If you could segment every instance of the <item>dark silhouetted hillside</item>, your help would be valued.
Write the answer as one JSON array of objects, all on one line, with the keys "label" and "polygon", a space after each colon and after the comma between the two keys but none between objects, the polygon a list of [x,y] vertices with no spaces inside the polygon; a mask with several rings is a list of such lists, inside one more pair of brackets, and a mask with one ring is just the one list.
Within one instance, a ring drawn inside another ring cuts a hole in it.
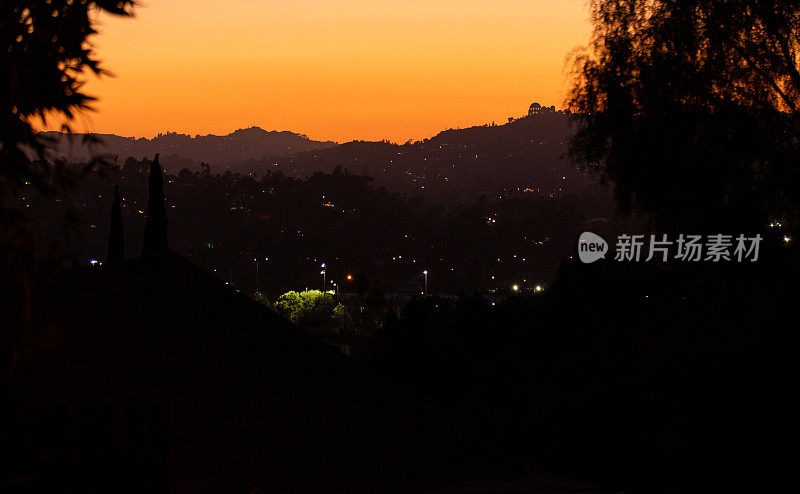
[{"label": "dark silhouetted hillside", "polygon": [[[383,491],[387,486],[413,485],[457,456],[437,411],[402,398],[359,370],[335,350],[176,254],[168,253],[100,267],[71,270],[57,275],[37,295],[37,323],[51,329],[51,344],[25,360],[18,370],[14,399],[20,414],[12,413],[13,428],[2,428],[4,447],[16,454],[2,457],[7,472],[30,472],[13,476],[23,492],[68,491],[73,492],[195,492],[282,492]],[[440,483],[439,473],[425,481]]]},{"label": "dark silhouetted hillside", "polygon": [[384,185],[391,191],[438,198],[447,202],[468,201],[485,194],[489,196],[503,196],[530,195],[541,198],[555,198],[567,193],[577,193],[596,185],[596,181],[580,171],[566,156],[569,139],[572,135],[571,117],[566,113],[550,112],[529,115],[502,125],[488,125],[443,131],[431,139],[398,145],[387,142],[354,141],[331,148],[300,153],[277,160],[277,169],[290,176],[303,177],[318,171],[331,172],[340,167],[353,173],[375,177],[376,185]]},{"label": "dark silhouetted hillside", "polygon": [[[169,171],[176,171],[186,166],[195,168],[202,162],[223,168],[237,163],[268,158],[273,158],[335,146],[334,142],[313,141],[304,135],[286,131],[266,131],[257,127],[245,128],[224,136],[211,135],[193,136],[171,132],[164,134],[160,134],[152,139],[143,138],[123,137],[112,134],[101,134],[96,136],[102,141],[97,150],[103,154],[120,157],[121,161],[132,156],[141,159],[161,153],[163,166]],[[85,161],[92,155],[89,148],[82,144],[83,134],[76,134],[70,138],[59,132],[44,133],[58,140],[58,151],[63,158],[74,162]]]},{"label": "dark silhouetted hillside", "polygon": [[[558,198],[571,193],[580,193],[597,186],[597,180],[580,171],[567,156],[569,139],[573,134],[570,114],[552,110],[530,114],[502,125],[488,125],[446,130],[430,139],[402,144],[387,142],[353,141],[339,145],[333,142],[311,141],[306,136],[287,132],[268,132],[256,127],[238,130],[226,136],[191,136],[174,133],[160,134],[152,139],[119,137],[115,135],[99,135],[102,143],[98,151],[117,158],[120,165],[128,156],[140,159],[160,153],[163,167],[172,174],[186,168],[200,172],[202,163],[208,164],[212,172],[230,172],[246,175],[254,173],[258,176],[278,171],[290,177],[305,178],[316,172],[330,173],[339,167],[352,173],[374,177],[376,185],[413,197],[432,197],[446,203],[470,202],[483,195],[492,198],[513,197]],[[47,133],[59,138],[61,156],[69,161],[85,161],[90,155],[88,148],[80,143],[83,136],[79,134],[70,139],[59,133]]]}]

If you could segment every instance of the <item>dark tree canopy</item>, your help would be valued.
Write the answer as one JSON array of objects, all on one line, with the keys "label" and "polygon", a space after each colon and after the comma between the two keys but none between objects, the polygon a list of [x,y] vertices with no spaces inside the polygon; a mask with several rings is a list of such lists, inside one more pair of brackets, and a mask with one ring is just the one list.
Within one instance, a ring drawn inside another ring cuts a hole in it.
[{"label": "dark tree canopy", "polygon": [[0,116],[2,123],[0,134],[0,158],[3,164],[2,175],[3,187],[18,185],[20,180],[36,179],[39,174],[32,170],[24,148],[33,149],[43,159],[48,143],[35,133],[31,123],[37,118],[72,119],[76,113],[88,109],[93,98],[81,91],[86,74],[102,75],[106,73],[97,60],[88,39],[97,32],[94,28],[97,13],[103,11],[120,15],[130,15],[134,2],[130,0],[115,1],[99,0],[91,1],[53,0],[47,1],[3,1],[0,5],[0,42],[3,48],[0,52]]},{"label": "dark tree canopy", "polygon": [[618,202],[622,210],[640,208],[652,213],[663,227],[719,228],[729,225],[757,228],[773,217],[796,225],[798,205],[798,138],[800,134],[800,77],[798,61],[800,46],[800,1],[742,1],[592,0],[590,4],[594,29],[589,47],[576,52],[572,61],[574,80],[569,103],[580,116],[581,126],[572,143],[572,153],[583,165],[600,170],[614,184]]},{"label": "dark tree canopy", "polygon": [[[26,188],[47,195],[56,191],[67,192],[81,176],[95,168],[103,160],[92,160],[83,170],[76,172],[62,161],[48,158],[48,150],[53,143],[35,132],[34,124],[37,119],[65,120],[64,129],[69,130],[69,122],[77,112],[87,110],[92,99],[81,90],[86,76],[104,73],[89,42],[95,31],[97,14],[104,12],[120,15],[130,15],[135,2],[131,0],[110,1],[106,0],[1,0],[0,5],[0,321],[0,359],[7,369],[12,370],[20,355],[35,337],[29,334],[33,312],[30,299],[32,276],[37,264],[51,261],[34,255],[40,229],[15,200]],[[74,215],[68,214],[65,220],[69,223]]]}]

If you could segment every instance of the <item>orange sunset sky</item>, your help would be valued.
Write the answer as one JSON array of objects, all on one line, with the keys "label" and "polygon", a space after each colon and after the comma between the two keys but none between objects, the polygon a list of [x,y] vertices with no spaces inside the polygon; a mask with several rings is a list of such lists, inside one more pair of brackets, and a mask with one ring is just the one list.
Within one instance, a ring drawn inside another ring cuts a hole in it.
[{"label": "orange sunset sky", "polygon": [[92,39],[100,58],[115,77],[90,80],[85,91],[99,98],[95,111],[79,118],[73,129],[147,138],[166,131],[194,134],[226,134],[238,128],[258,126],[268,130],[291,130],[319,140],[387,139],[399,142],[429,137],[444,129],[504,121],[510,116],[522,116],[532,101],[562,107],[567,86],[565,58],[572,49],[587,42],[590,30],[585,0],[510,0],[476,1],[426,0],[370,1],[142,0],[133,20],[101,15],[100,34]]}]

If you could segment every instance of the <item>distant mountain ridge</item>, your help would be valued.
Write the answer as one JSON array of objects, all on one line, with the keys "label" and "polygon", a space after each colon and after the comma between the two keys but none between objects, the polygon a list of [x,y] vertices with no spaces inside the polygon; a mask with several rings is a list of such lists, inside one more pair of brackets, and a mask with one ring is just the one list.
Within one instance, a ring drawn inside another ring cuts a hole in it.
[{"label": "distant mountain ridge", "polygon": [[469,201],[481,195],[493,197],[523,195],[553,198],[595,187],[596,179],[580,170],[568,155],[568,146],[574,132],[571,113],[556,111],[552,108],[536,109],[525,116],[501,125],[490,124],[460,129],[447,129],[429,139],[401,144],[387,142],[353,141],[327,149],[298,153],[278,159],[269,166],[247,170],[242,163],[237,169],[241,172],[272,170],[297,178],[309,176],[316,172],[333,172],[338,168],[357,174],[373,177],[377,186],[385,186],[389,191],[436,198],[445,202]]},{"label": "distant mountain ridge", "polygon": [[[226,136],[191,136],[175,133],[160,134],[152,139],[120,137],[112,134],[98,136],[103,142],[98,151],[118,158],[121,165],[128,156],[140,160],[160,152],[162,164],[168,172],[176,174],[184,168],[199,172],[201,162],[207,163],[213,173],[265,174],[278,172],[291,177],[304,178],[319,172],[330,173],[336,170],[373,177],[376,186],[385,186],[388,191],[414,196],[434,197],[446,203],[470,201],[477,197],[537,196],[553,198],[584,191],[597,185],[596,178],[583,173],[568,157],[568,144],[574,133],[571,113],[533,104],[526,115],[500,125],[488,124],[459,129],[447,129],[428,139],[400,144],[383,141],[352,141],[341,144],[309,140],[305,135],[288,132],[266,131],[257,127],[238,130]],[[89,149],[80,143],[82,134],[73,135],[72,144],[63,134],[52,132],[47,134],[59,137],[59,154],[70,161],[84,161],[90,156]]]},{"label": "distant mountain ridge", "polygon": [[198,135],[193,137],[189,135],[171,132],[159,135],[151,139],[143,138],[123,137],[112,134],[93,134],[102,141],[94,154],[82,141],[85,134],[73,134],[71,137],[61,132],[45,132],[41,135],[55,138],[58,143],[56,155],[73,162],[85,161],[98,152],[106,155],[115,156],[124,161],[128,156],[141,159],[161,153],[162,163],[168,170],[173,171],[186,166],[196,167],[197,163],[204,162],[217,167],[227,167],[233,164],[251,160],[271,159],[337,146],[337,142],[327,141],[315,141],[302,134],[285,131],[267,131],[257,127],[236,130],[228,135]]}]

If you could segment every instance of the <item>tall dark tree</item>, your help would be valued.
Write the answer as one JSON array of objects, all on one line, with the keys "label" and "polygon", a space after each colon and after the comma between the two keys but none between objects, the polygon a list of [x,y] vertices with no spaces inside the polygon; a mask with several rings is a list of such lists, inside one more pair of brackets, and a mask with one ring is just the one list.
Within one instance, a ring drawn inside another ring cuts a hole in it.
[{"label": "tall dark tree", "polygon": [[124,236],[119,188],[115,185],[115,190],[114,201],[112,205],[111,212],[108,246],[108,257],[107,261],[110,263],[117,263],[123,261],[124,257]]},{"label": "tall dark tree", "polygon": [[127,16],[132,13],[133,0],[102,0],[86,1],[60,0],[1,0],[0,5],[0,301],[0,358],[10,374],[28,342],[39,338],[31,330],[32,313],[31,298],[32,274],[36,269],[35,245],[40,229],[14,198],[33,190],[49,198],[60,192],[68,192],[76,180],[99,164],[96,159],[78,173],[62,160],[49,159],[48,152],[53,143],[34,130],[34,121],[47,118],[64,120],[64,129],[69,131],[69,123],[77,113],[88,109],[92,99],[82,90],[87,74],[104,74],[89,39],[96,33],[97,11]]},{"label": "tall dark tree", "polygon": [[167,220],[164,201],[163,182],[163,172],[159,162],[159,156],[157,153],[151,165],[149,179],[149,191],[148,206],[144,234],[143,256],[149,256],[162,254],[168,251],[167,238]]},{"label": "tall dark tree", "polygon": [[571,108],[580,116],[582,125],[572,143],[572,154],[590,168],[600,169],[614,184],[619,205],[625,210],[638,207],[652,213],[663,227],[719,228],[729,224],[756,228],[772,217],[796,224],[798,209],[800,113],[800,64],[800,1],[726,0],[594,0],[590,1],[594,30],[590,45],[572,58],[575,80],[570,99]]}]

